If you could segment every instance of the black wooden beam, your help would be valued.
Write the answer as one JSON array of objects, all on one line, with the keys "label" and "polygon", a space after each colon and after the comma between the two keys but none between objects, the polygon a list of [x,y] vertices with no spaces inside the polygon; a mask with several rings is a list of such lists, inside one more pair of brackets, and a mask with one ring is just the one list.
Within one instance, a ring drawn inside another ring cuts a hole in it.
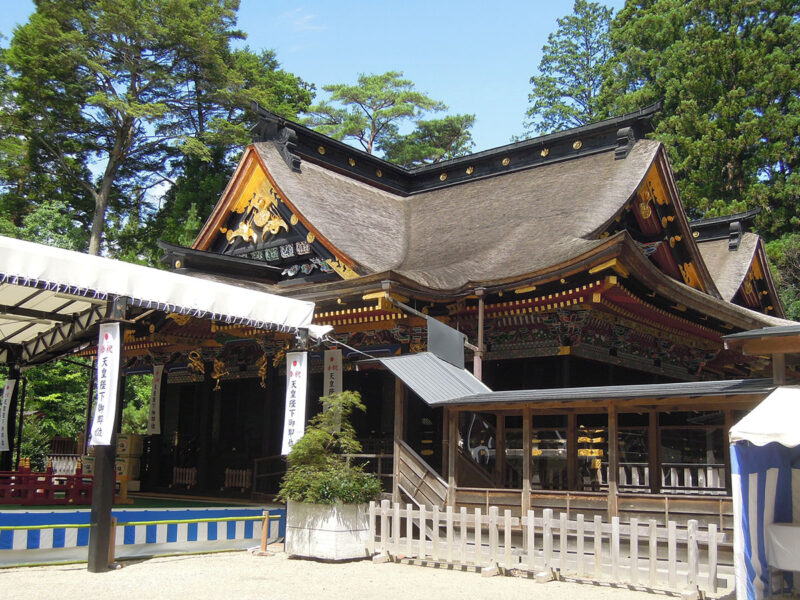
[{"label": "black wooden beam", "polygon": [[72,315],[61,315],[52,312],[6,305],[0,305],[0,315],[8,315],[14,317],[21,317],[25,319],[34,319],[64,323],[72,321]]}]

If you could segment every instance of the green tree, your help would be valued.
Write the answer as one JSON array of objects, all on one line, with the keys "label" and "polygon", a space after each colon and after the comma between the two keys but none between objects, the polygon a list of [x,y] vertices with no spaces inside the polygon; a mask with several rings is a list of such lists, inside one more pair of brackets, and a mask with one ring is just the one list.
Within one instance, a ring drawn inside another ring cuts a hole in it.
[{"label": "green tree", "polygon": [[413,167],[434,163],[468,154],[474,146],[470,130],[475,120],[475,115],[449,115],[441,119],[418,120],[415,129],[409,134],[401,135],[394,128],[391,133],[382,138],[379,145],[385,159],[405,167]]},{"label": "green tree", "polygon": [[529,95],[530,107],[527,112],[526,128],[528,133],[546,133],[587,124],[608,117],[606,105],[600,97],[606,66],[611,54],[609,27],[613,11],[598,3],[576,0],[571,14],[557,20],[558,27],[555,33],[551,33],[542,49],[543,55],[538,68],[538,74],[529,78],[532,89]]},{"label": "green tree", "polygon": [[73,219],[89,231],[88,250],[97,254],[104,242],[112,254],[141,261],[154,253],[146,247],[152,238],[144,235],[153,217],[152,201],[188,173],[183,156],[219,171],[215,156],[223,156],[222,165],[229,170],[232,150],[248,140],[246,108],[253,99],[282,115],[293,116],[309,106],[314,88],[279,68],[273,52],[254,53],[248,49],[231,50],[230,41],[244,36],[235,29],[238,0],[93,0],[77,3],[70,0],[39,0],[29,22],[15,30],[11,44],[0,59],[0,100],[6,110],[0,114],[0,132],[14,132],[14,136],[2,135],[0,158],[0,226],[20,226],[23,216],[45,198],[65,200]]},{"label": "green tree", "polygon": [[382,74],[359,74],[357,85],[339,84],[323,86],[324,91],[331,93],[329,98],[309,108],[310,115],[304,122],[311,127],[338,140],[350,139],[358,142],[366,152],[373,153],[387,136],[395,135],[399,127],[406,122],[417,119],[426,111],[440,111],[446,109],[445,105],[414,89],[414,84],[409,80],[402,78],[402,72],[390,71]]},{"label": "green tree", "polygon": [[606,84],[605,97],[618,113],[664,99],[663,113],[654,120],[656,138],[666,143],[683,202],[693,217],[724,215],[759,206],[763,208],[758,225],[768,237],[788,232],[800,225],[800,207],[796,201],[800,193],[800,30],[800,4],[795,0],[651,0],[629,1],[614,20],[610,33],[615,55]]}]

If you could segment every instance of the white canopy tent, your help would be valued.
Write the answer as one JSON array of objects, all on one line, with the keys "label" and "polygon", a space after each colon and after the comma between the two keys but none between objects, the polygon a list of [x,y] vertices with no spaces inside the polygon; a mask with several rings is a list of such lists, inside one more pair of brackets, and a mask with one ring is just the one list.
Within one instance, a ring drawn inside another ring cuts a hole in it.
[{"label": "white canopy tent", "polygon": [[734,559],[737,600],[761,600],[775,592],[770,571],[771,567],[789,571],[800,571],[800,438],[800,386],[782,386],[775,390],[730,430],[734,516]]},{"label": "white canopy tent", "polygon": [[[171,313],[253,328],[320,337],[331,328],[312,326],[314,304],[235,286],[118,261],[4,237],[0,237],[0,362],[11,365],[11,379],[18,379],[21,368],[49,360],[91,343],[99,325],[105,321],[130,323],[131,311],[141,316],[152,311]],[[96,446],[89,549],[89,571],[107,571],[114,476],[115,446],[112,439],[111,444]],[[5,420],[16,408],[16,386],[10,399],[3,398],[2,411]],[[109,394],[119,406],[120,397],[111,389]],[[0,453],[7,463],[11,451]]]},{"label": "white canopy tent", "polygon": [[312,336],[318,337],[321,328],[311,325],[315,304],[244,288],[96,256],[4,237],[0,237],[0,362],[11,362],[8,348],[17,347],[19,351],[15,359],[26,363],[46,347],[64,343],[77,329],[89,327],[103,318],[104,309],[109,302],[119,297],[127,298],[129,305],[261,328],[284,331],[309,330]]}]

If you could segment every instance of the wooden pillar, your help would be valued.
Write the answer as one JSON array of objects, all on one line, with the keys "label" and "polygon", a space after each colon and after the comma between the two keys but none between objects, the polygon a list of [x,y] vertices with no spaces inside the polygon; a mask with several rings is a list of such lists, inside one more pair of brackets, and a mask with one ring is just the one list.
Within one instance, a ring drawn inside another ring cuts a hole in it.
[{"label": "wooden pillar", "polygon": [[447,409],[448,435],[448,450],[447,471],[448,489],[447,506],[455,506],[456,492],[456,457],[458,437],[458,412],[453,409]]},{"label": "wooden pillar", "polygon": [[205,365],[205,371],[199,398],[195,406],[199,411],[197,459],[197,487],[199,491],[206,491],[211,487],[210,476],[212,449],[213,401],[213,388],[214,384],[211,375],[214,364],[208,361]]},{"label": "wooden pillar", "polygon": [[[109,571],[108,557],[111,540],[111,512],[115,490],[116,432],[122,416],[122,402],[124,391],[124,379],[120,376],[116,399],[116,416],[110,445],[95,445],[95,455],[88,555],[88,571],[96,573]],[[121,321],[126,318],[127,308],[127,299],[119,298],[112,303],[109,317],[109,321]],[[120,322],[120,344],[124,339],[124,326]],[[120,355],[120,372],[124,363],[124,355]]]},{"label": "wooden pillar", "polygon": [[656,494],[660,492],[660,464],[658,432],[658,412],[654,410],[650,410],[648,414],[649,418],[648,423],[648,465],[650,476],[649,487],[651,493]]},{"label": "wooden pillar", "polygon": [[785,354],[772,354],[773,378],[773,382],[777,385],[785,385],[786,381],[786,369]]},{"label": "wooden pillar", "polygon": [[477,343],[478,351],[474,353],[473,364],[473,374],[477,379],[482,380],[482,364],[484,353],[484,324],[485,302],[484,296],[485,290],[482,288],[474,290],[478,296],[478,311],[477,334]]},{"label": "wooden pillar", "polygon": [[393,437],[394,441],[393,450],[393,479],[392,498],[393,502],[400,502],[399,480],[400,456],[400,442],[403,438],[404,428],[404,400],[405,390],[403,382],[398,378],[396,378],[395,385],[395,401],[394,420]]},{"label": "wooden pillar", "polygon": [[495,485],[498,487],[505,487],[505,474],[506,466],[505,462],[506,452],[505,416],[501,414],[496,414],[496,433],[495,456],[494,475]]},{"label": "wooden pillar", "polygon": [[730,409],[724,409],[724,445],[724,459],[725,465],[724,469],[725,475],[725,488],[727,494],[732,494],[732,467],[730,449],[730,429],[734,426],[733,417],[733,411]]},{"label": "wooden pillar", "polygon": [[618,474],[619,470],[618,455],[617,415],[615,405],[611,402],[608,406],[608,441],[609,459],[608,488],[608,508],[609,518],[618,516]]},{"label": "wooden pillar", "polygon": [[447,479],[449,475],[449,453],[450,449],[449,444],[449,417],[450,409],[447,407],[443,407],[442,412],[442,449],[441,472],[443,478]]},{"label": "wooden pillar", "polygon": [[526,515],[531,506],[531,470],[532,448],[532,417],[530,407],[526,406],[523,410],[523,439],[522,452],[523,456],[522,509],[522,514]]},{"label": "wooden pillar", "polygon": [[578,490],[577,471],[578,456],[577,431],[577,416],[573,411],[567,414],[567,490]]}]

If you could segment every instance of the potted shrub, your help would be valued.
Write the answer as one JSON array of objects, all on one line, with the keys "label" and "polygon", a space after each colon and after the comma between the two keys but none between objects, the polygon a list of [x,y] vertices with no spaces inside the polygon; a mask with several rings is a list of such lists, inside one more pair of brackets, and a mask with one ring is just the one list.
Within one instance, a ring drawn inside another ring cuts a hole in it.
[{"label": "potted shrub", "polygon": [[364,472],[362,465],[351,462],[346,455],[361,453],[361,446],[355,437],[355,431],[350,422],[350,416],[355,409],[366,411],[358,393],[346,391],[323,399],[325,409],[310,420],[304,435],[294,446],[288,456],[288,469],[282,481],[278,498],[287,503],[286,552],[291,555],[330,560],[343,560],[367,557],[368,524],[368,502],[377,498],[381,492],[381,483],[375,475]]}]

